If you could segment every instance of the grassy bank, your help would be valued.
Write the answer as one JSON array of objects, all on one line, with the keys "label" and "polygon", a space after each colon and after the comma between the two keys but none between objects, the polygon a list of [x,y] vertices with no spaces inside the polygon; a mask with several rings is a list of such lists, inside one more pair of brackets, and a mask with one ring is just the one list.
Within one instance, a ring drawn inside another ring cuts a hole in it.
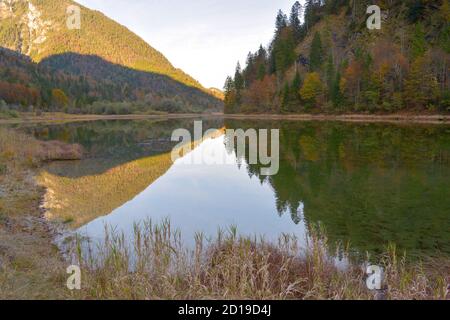
[{"label": "grassy bank", "polygon": [[0,269],[0,299],[50,299],[64,296],[65,290],[60,286],[64,278],[64,262],[57,249],[52,243],[52,234],[49,226],[43,218],[39,207],[41,198],[44,191],[35,184],[33,177],[35,169],[48,158],[48,150],[43,152],[41,143],[30,137],[10,130],[0,128]]},{"label": "grassy bank", "polygon": [[311,232],[307,248],[300,246],[300,241],[291,236],[282,236],[278,243],[269,243],[262,240],[239,237],[234,228],[218,234],[214,240],[207,241],[201,234],[197,235],[194,249],[186,248],[178,231],[172,230],[169,222],[154,224],[147,222],[136,227],[133,246],[127,246],[123,236],[111,233],[99,247],[93,248],[99,252],[95,257],[77,255],[82,271],[82,290],[70,292],[66,287],[68,263],[53,243],[55,232],[54,226],[44,218],[40,206],[44,193],[43,188],[38,187],[34,179],[41,164],[45,161],[63,158],[61,151],[67,148],[57,144],[43,144],[28,136],[6,129],[0,130],[0,299],[343,299],[448,299],[447,289],[450,282],[450,259],[428,260],[408,262],[391,247],[384,256],[377,260],[377,264],[385,269],[384,291],[372,292],[366,288],[364,267],[358,263],[351,264],[343,270],[335,266],[327,249],[327,241],[321,232]]},{"label": "grassy bank", "polygon": [[[170,222],[166,221],[156,225],[149,222],[136,225],[133,244],[127,243],[123,235],[108,232],[104,242],[98,247],[94,246],[96,257],[88,256],[80,259],[82,267],[84,289],[78,293],[78,298],[89,299],[248,299],[446,299],[450,273],[450,261],[425,261],[408,264],[405,257],[399,257],[394,246],[387,249],[386,254],[377,260],[386,273],[382,291],[367,290],[366,282],[365,265],[351,264],[346,268],[338,268],[327,250],[327,239],[321,232],[313,230],[306,246],[301,247],[299,239],[285,234],[275,244],[252,238],[239,237],[235,228],[219,233],[215,240],[207,241],[200,233],[196,236],[194,249],[187,250],[181,240],[181,233],[171,229]],[[135,266],[132,270],[129,265]]]}]

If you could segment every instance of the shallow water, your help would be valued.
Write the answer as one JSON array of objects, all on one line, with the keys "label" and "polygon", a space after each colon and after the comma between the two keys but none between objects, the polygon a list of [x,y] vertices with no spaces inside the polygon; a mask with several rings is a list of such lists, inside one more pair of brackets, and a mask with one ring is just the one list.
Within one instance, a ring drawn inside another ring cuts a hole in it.
[{"label": "shallow water", "polygon": [[202,232],[207,236],[214,236],[218,229],[235,225],[241,234],[263,236],[269,240],[276,240],[281,233],[295,234],[303,240],[313,224],[322,224],[331,243],[349,243],[352,252],[362,256],[367,252],[375,254],[383,252],[388,244],[392,243],[411,254],[450,254],[450,126],[439,125],[352,124],[328,122],[268,121],[204,121],[204,128],[268,128],[280,129],[280,172],[272,177],[261,177],[259,165],[248,165],[248,159],[237,159],[235,151],[228,148],[223,137],[207,140],[185,157],[189,158],[208,149],[213,157],[226,157],[228,165],[188,165],[181,159],[174,163],[170,162],[170,153],[174,144],[170,140],[173,129],[186,128],[192,131],[193,120],[169,120],[165,121],[105,121],[44,126],[31,126],[22,128],[41,139],[55,139],[83,144],[88,153],[88,158],[82,161],[51,164],[46,170],[49,178],[53,179],[57,198],[63,199],[64,210],[54,210],[54,219],[60,212],[73,213],[68,222],[81,233],[94,238],[103,238],[105,224],[115,226],[117,230],[131,235],[134,223],[147,219],[157,221],[169,217],[173,226],[181,229],[185,243],[192,243],[195,232]]}]

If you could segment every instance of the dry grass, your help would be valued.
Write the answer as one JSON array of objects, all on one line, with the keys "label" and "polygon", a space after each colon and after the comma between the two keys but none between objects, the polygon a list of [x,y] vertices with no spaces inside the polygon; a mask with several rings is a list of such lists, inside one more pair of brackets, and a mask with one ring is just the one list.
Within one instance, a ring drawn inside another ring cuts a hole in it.
[{"label": "dry grass", "polygon": [[81,159],[83,152],[81,146],[76,144],[70,145],[57,141],[41,142],[30,136],[16,131],[4,128],[0,128],[0,161],[4,166],[9,167],[13,170],[24,168],[35,167],[43,161],[54,160],[72,160]]},{"label": "dry grass", "polygon": [[52,234],[49,230],[50,226],[43,218],[39,206],[44,189],[37,186],[33,178],[33,170],[42,162],[57,154],[50,146],[47,150],[43,150],[43,145],[32,137],[8,129],[0,128],[0,172],[0,299],[53,299],[65,297],[67,291],[65,287],[61,285],[65,280],[65,263],[57,249],[53,244]]},{"label": "dry grass", "polygon": [[[412,264],[407,264],[405,259],[398,260],[393,249],[381,259],[380,264],[385,270],[385,290],[374,293],[368,290],[365,283],[365,269],[362,265],[354,264],[342,271],[337,267],[328,253],[326,239],[314,231],[306,247],[300,247],[298,239],[287,235],[282,236],[277,244],[268,243],[262,240],[239,237],[234,227],[227,232],[220,232],[214,241],[208,243],[201,235],[197,235],[195,248],[188,250],[182,245],[180,233],[171,229],[168,221],[155,225],[150,222],[135,227],[134,244],[129,246],[124,236],[109,232],[104,242],[99,246],[93,248],[97,255],[78,256],[83,270],[83,289],[78,293],[77,298],[84,299],[373,299],[377,298],[394,299],[445,299],[449,282],[450,261],[445,259],[438,264],[419,262]],[[79,253],[82,246],[79,241]]]},{"label": "dry grass", "polygon": [[41,146],[34,138],[18,132],[0,127],[0,161],[5,165],[12,169],[16,169],[19,167],[23,167],[36,166],[41,160]]}]

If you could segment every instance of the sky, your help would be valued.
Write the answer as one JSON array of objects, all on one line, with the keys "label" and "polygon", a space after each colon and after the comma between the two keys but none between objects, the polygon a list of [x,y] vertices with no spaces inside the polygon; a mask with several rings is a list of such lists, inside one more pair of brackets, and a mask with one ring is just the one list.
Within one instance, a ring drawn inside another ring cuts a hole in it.
[{"label": "sky", "polygon": [[175,67],[182,69],[199,81],[206,87],[213,87],[222,89],[227,75],[233,75],[238,60],[244,66],[249,51],[256,51],[260,44],[267,45],[273,37],[276,13],[280,8],[288,15],[295,0],[140,0],[76,0],[81,4],[92,9],[98,10],[128,28],[166,56]]}]

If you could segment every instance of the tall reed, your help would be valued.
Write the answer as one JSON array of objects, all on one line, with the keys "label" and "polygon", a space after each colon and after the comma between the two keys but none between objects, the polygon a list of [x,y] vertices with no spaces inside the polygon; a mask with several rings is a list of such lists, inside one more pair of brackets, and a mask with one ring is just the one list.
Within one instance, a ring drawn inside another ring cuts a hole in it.
[{"label": "tall reed", "polygon": [[320,230],[313,228],[305,246],[295,236],[283,234],[275,245],[261,238],[240,236],[235,227],[219,231],[214,240],[208,239],[202,234],[196,234],[194,247],[188,248],[184,246],[180,232],[172,228],[170,221],[166,220],[156,225],[150,221],[135,225],[132,241],[109,227],[104,241],[96,244],[87,256],[79,250],[78,260],[83,269],[83,289],[79,294],[79,298],[121,299],[372,299],[376,298],[395,299],[445,299],[449,282],[450,261],[446,259],[438,263],[429,261],[408,264],[405,259],[399,259],[394,249],[390,248],[379,261],[385,271],[384,289],[377,292],[368,291],[366,284],[365,264],[350,263],[344,268],[338,267],[327,249],[327,239]]}]

